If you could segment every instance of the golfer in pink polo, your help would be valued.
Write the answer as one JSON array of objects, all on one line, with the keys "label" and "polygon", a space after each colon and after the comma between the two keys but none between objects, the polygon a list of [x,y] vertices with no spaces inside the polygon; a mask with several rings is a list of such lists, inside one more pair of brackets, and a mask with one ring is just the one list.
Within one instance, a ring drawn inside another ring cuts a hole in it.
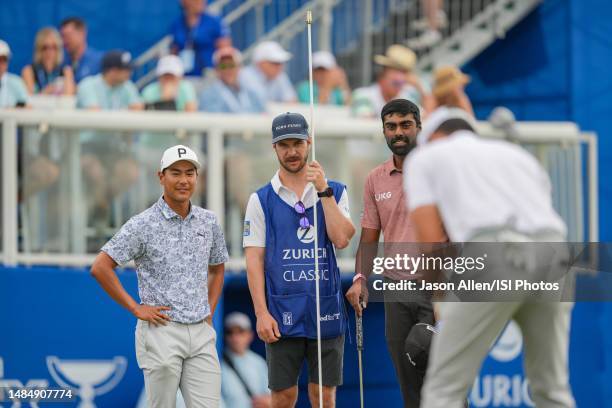
[{"label": "golfer in pink polo", "polygon": [[[366,280],[372,265],[364,260],[363,251],[371,251],[379,241],[380,233],[383,233],[385,244],[385,256],[395,252],[399,253],[407,251],[407,243],[415,242],[412,225],[409,220],[402,182],[403,178],[402,172],[404,160],[408,154],[416,145],[416,137],[421,128],[420,109],[413,103],[404,99],[395,99],[386,104],[381,113],[384,135],[388,146],[392,153],[391,158],[371,171],[366,180],[364,191],[364,210],[361,222],[361,234],[359,251],[356,257],[356,273],[353,284],[346,295],[359,316],[363,312],[359,301],[360,297],[367,303],[368,291]],[[396,371],[405,407],[420,407],[420,392],[424,376],[424,368],[416,366],[408,358],[405,352],[405,343],[411,329],[418,323],[434,324],[434,316],[431,301],[431,294],[413,291],[408,299],[385,291],[385,335],[388,349]],[[418,279],[417,273],[410,277],[395,271],[385,272],[384,281],[391,282],[411,278]]]}]

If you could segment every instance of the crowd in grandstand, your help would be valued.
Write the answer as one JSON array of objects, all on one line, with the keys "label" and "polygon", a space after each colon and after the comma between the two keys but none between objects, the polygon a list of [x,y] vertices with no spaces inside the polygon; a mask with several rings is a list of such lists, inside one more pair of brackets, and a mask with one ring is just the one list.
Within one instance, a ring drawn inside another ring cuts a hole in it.
[{"label": "crowd in grandstand", "polygon": [[[307,103],[311,100],[308,80],[293,85],[285,70],[285,65],[293,56],[275,41],[262,41],[255,46],[249,65],[244,66],[241,52],[232,46],[230,31],[221,18],[208,13],[205,2],[198,0],[181,0],[182,14],[168,29],[172,39],[169,55],[160,57],[155,71],[157,79],[139,91],[131,80],[133,65],[132,55],[126,50],[111,50],[103,52],[88,45],[86,21],[78,17],[70,17],[63,20],[58,27],[45,27],[38,31],[34,42],[32,62],[23,68],[20,76],[8,72],[12,51],[9,44],[0,39],[0,108],[29,107],[30,95],[75,95],[77,108],[112,110],[128,109],[139,110],[143,109],[232,113],[255,113],[265,111],[268,102]],[[454,67],[441,67],[436,70],[431,84],[421,78],[415,73],[416,55],[411,49],[401,45],[391,45],[384,55],[375,55],[374,62],[379,69],[375,83],[351,91],[345,71],[337,63],[333,54],[327,51],[318,51],[313,54],[314,103],[350,106],[352,114],[362,117],[376,117],[385,103],[396,98],[405,98],[419,104],[426,113],[441,105],[461,107],[471,112],[471,106],[463,90],[469,79]],[[213,72],[212,78],[201,79],[206,72]]]}]

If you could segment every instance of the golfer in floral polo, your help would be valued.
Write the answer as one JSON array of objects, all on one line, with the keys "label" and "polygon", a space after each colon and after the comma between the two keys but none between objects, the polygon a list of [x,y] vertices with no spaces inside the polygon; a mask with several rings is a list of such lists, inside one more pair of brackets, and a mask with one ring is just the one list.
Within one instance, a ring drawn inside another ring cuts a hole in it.
[{"label": "golfer in floral polo", "polygon": [[[164,195],[151,207],[130,219],[101,250],[92,267],[92,274],[109,295],[138,318],[136,329],[136,354],[138,363],[144,374],[148,404],[149,408],[174,407],[177,391],[179,387],[188,407],[218,407],[220,399],[220,366],[215,346],[216,334],[210,322],[223,287],[224,264],[228,258],[223,232],[214,213],[191,204],[190,199],[196,187],[197,173],[201,166],[195,153],[186,146],[178,145],[165,150],[158,174]],[[118,265],[123,265],[132,260],[135,262],[141,303],[137,303],[124,289],[113,269]]]}]

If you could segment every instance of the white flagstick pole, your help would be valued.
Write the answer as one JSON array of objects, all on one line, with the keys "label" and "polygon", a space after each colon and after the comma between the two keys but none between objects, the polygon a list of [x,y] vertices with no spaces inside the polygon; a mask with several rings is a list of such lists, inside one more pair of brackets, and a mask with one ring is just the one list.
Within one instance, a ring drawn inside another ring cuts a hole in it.
[{"label": "white flagstick pole", "polygon": [[[323,408],[322,363],[321,340],[320,315],[320,295],[319,286],[320,280],[319,271],[318,248],[318,215],[317,208],[318,204],[315,196],[314,207],[314,249],[316,285],[316,309],[317,331],[317,345],[318,367],[319,403],[319,407]],[[310,124],[312,143],[312,161],[316,160],[315,136],[314,115],[314,102],[313,79],[312,56],[312,37],[311,33],[312,19],[312,12],[308,9],[306,17],[308,41],[309,78],[310,104]]]}]

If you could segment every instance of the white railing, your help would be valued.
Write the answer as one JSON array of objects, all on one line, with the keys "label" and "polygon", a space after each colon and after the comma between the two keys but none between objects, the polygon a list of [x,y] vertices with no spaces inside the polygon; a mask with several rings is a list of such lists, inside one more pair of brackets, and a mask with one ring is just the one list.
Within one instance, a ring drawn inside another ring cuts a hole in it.
[{"label": "white railing", "polygon": [[[0,147],[2,162],[2,205],[0,262],[6,265],[27,264],[89,265],[98,247],[92,249],[88,239],[106,239],[130,216],[146,208],[146,185],[154,181],[153,177],[162,147],[153,149],[153,159],[139,161],[143,170],[140,180],[112,202],[113,221],[101,227],[91,225],[84,203],[90,198],[82,166],[83,135],[94,133],[98,140],[108,136],[107,146],[116,147],[119,141],[127,138],[130,153],[137,157],[147,157],[144,151],[147,138],[158,138],[168,145],[178,142],[188,143],[205,153],[206,171],[206,207],[216,213],[225,229],[231,256],[230,269],[238,271],[244,269],[241,248],[242,217],[246,198],[258,186],[268,181],[277,165],[270,143],[271,114],[257,115],[239,115],[157,112],[98,112],[63,110],[15,110],[0,112],[2,135]],[[533,152],[549,171],[553,180],[555,204],[568,224],[571,241],[597,241],[597,186],[596,137],[591,134],[584,134],[572,123],[524,123],[517,124],[520,142]],[[349,187],[353,220],[358,226],[364,177],[368,170],[388,157],[388,150],[381,134],[381,121],[352,118],[346,109],[330,109],[318,108],[315,119],[319,150],[317,155],[330,177],[346,182]],[[52,145],[43,155],[54,149],[60,153],[53,156],[61,171],[54,195],[47,191],[38,192],[27,198],[19,196],[20,185],[29,174],[24,169],[18,179],[18,166],[25,167],[33,154],[25,152],[30,144],[42,139]],[[478,131],[485,137],[504,137],[504,133],[481,121]],[[343,270],[352,270],[354,247],[341,253]],[[271,113],[290,110],[308,113],[307,105],[272,106]],[[583,174],[581,146],[587,144],[587,173]],[[56,241],[51,247],[46,237],[52,235]],[[588,219],[584,220],[583,206],[588,206]],[[583,193],[583,179],[586,183],[587,198]],[[60,231],[53,234],[45,230],[54,228]],[[59,208],[50,211],[52,204]],[[151,174],[145,181],[144,174]]]}]

